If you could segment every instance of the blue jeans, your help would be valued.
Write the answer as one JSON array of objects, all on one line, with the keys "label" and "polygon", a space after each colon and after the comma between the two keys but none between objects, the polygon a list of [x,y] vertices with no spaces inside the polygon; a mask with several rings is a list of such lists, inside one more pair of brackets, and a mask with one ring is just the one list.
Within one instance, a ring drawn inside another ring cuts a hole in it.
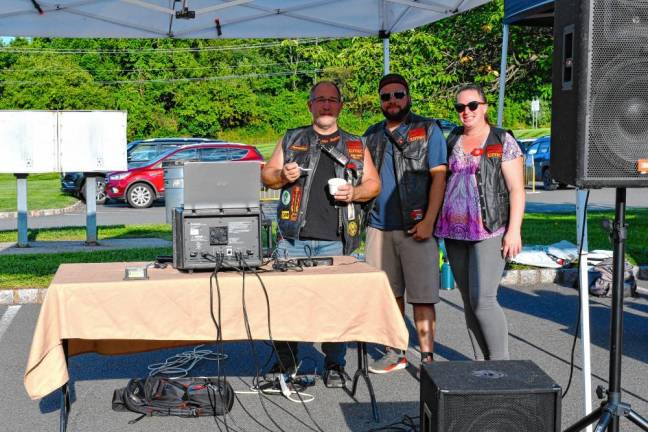
[{"label": "blue jeans", "polygon": [[[341,241],[314,240],[303,240],[283,239],[278,242],[276,250],[276,257],[280,259],[295,257],[318,256],[339,256],[343,254],[343,245]],[[325,368],[334,365],[345,366],[346,343],[342,342],[338,343],[322,343],[322,349],[325,355]],[[293,364],[293,357],[297,360],[297,343],[291,342],[276,342],[277,353],[282,364],[287,367]]]}]

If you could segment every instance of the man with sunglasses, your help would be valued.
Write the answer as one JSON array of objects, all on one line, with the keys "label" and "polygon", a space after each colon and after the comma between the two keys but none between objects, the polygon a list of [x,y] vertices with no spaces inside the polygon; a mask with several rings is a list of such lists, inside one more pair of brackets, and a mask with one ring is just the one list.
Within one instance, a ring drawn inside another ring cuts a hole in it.
[{"label": "man with sunglasses", "polygon": [[[421,362],[432,362],[435,326],[435,305],[439,300],[438,243],[433,236],[434,226],[444,196],[447,158],[445,140],[440,128],[434,119],[422,117],[411,112],[411,100],[407,81],[400,74],[388,74],[381,79],[378,87],[382,111],[386,119],[370,127],[365,133],[369,150],[379,172],[382,188],[377,198],[367,206],[367,227],[366,259],[368,263],[386,272],[398,304],[404,315],[405,293],[409,304],[413,305],[414,319],[420,346]],[[386,346],[384,355],[370,366],[369,370],[374,373],[386,373],[406,368],[407,364],[405,352]]]},{"label": "man with sunglasses", "polygon": [[[281,190],[277,213],[279,233],[281,237],[276,250],[276,257],[331,256],[349,254],[360,245],[360,225],[361,208],[359,204],[375,197],[380,189],[379,177],[367,150],[364,139],[346,132],[338,127],[337,118],[343,106],[340,90],[336,84],[330,81],[321,81],[312,87],[307,106],[312,115],[312,125],[289,130],[278,143],[271,158],[262,170],[262,181],[266,186]],[[344,372],[346,343],[322,343],[322,349],[325,354],[324,382],[327,387],[343,387],[346,376]],[[296,371],[297,344],[293,342],[276,342],[278,362],[270,371],[283,373]],[[348,182],[338,187],[334,196],[328,192],[328,180],[335,177],[344,179]]]}]

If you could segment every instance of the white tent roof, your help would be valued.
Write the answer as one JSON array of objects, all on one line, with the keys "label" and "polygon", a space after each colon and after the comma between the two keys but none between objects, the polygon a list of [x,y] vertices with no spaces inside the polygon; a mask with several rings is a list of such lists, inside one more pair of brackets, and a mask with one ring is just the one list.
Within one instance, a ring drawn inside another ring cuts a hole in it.
[{"label": "white tent roof", "polygon": [[274,38],[367,36],[398,32],[423,25],[486,3],[491,0],[260,0],[0,0],[0,32],[6,36],[45,37],[178,38]]}]

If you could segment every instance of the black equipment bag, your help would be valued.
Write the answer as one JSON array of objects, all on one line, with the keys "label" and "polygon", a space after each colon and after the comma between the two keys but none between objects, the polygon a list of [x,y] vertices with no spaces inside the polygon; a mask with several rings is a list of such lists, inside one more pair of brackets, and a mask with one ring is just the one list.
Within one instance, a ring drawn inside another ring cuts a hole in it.
[{"label": "black equipment bag", "polygon": [[131,379],[125,388],[115,390],[112,402],[112,409],[116,411],[129,411],[149,416],[170,416],[191,417],[224,415],[231,410],[234,400],[234,391],[228,382],[222,378],[198,377],[170,378],[161,376],[154,376],[142,379]]}]

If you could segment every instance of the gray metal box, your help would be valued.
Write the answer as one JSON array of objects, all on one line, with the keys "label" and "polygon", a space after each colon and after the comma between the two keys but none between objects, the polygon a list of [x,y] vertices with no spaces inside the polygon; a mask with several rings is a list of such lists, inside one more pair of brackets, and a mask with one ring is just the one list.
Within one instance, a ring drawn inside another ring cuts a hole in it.
[{"label": "gray metal box", "polygon": [[223,258],[223,267],[259,267],[262,263],[260,207],[254,208],[214,210],[199,210],[189,211],[178,208],[174,209],[173,232],[173,266],[180,270],[211,269],[216,268],[216,261],[219,256]]}]

